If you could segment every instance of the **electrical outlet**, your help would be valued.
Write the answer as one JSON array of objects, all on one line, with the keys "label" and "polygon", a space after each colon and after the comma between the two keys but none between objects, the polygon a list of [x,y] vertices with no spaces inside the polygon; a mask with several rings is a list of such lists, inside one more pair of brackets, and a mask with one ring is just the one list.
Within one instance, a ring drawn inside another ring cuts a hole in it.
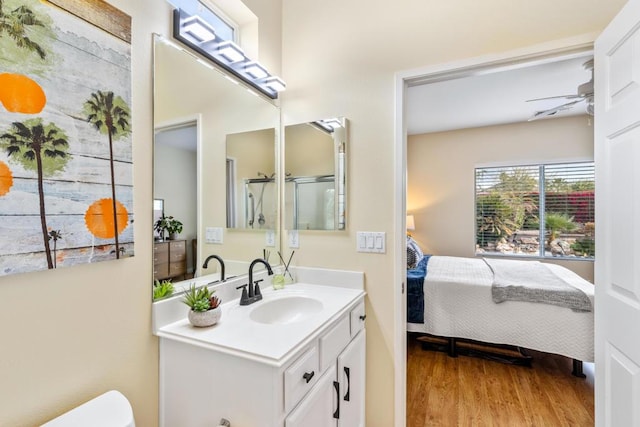
[{"label": "electrical outlet", "polygon": [[298,230],[289,230],[288,233],[288,246],[291,248],[299,248],[299,235]]},{"label": "electrical outlet", "polygon": [[275,245],[275,234],[274,230],[267,230],[265,236],[265,245],[268,247],[274,247]]}]

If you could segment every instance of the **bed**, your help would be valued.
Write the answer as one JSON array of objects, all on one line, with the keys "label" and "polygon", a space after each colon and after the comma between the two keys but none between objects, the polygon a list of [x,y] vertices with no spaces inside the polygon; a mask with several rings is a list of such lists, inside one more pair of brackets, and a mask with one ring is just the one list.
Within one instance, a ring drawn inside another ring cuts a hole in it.
[{"label": "bed", "polygon": [[[537,266],[546,269],[554,276],[584,294],[590,306],[590,310],[579,310],[549,303],[509,300],[497,303],[493,299],[495,295],[495,273],[491,264],[482,258],[468,258],[428,255],[421,258],[419,263],[407,271],[407,330],[442,337],[461,338],[488,343],[509,345],[561,355],[574,359],[574,372],[578,361],[593,362],[594,355],[593,285],[568,269],[554,264],[514,260],[510,262]],[[500,260],[500,263],[509,263],[509,260]]]}]

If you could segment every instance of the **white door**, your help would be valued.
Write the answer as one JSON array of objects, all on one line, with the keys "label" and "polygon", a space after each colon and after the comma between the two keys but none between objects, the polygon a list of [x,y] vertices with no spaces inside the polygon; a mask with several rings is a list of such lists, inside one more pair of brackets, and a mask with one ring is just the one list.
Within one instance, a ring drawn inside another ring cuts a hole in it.
[{"label": "white door", "polygon": [[596,393],[596,426],[614,427],[640,426],[640,0],[630,0],[597,40],[595,46],[595,151],[596,173],[596,244],[595,285]]},{"label": "white door", "polygon": [[340,385],[340,412],[338,422],[339,427],[365,427],[365,395],[366,356],[365,349],[366,345],[365,338],[365,332],[363,329],[350,343],[340,355],[338,358],[338,381]]},{"label": "white door", "polygon": [[336,380],[336,367],[335,362],[321,377],[310,392],[292,412],[287,417],[285,421],[285,427],[330,427],[336,425],[339,413],[335,410],[339,408],[336,397],[339,392]]}]

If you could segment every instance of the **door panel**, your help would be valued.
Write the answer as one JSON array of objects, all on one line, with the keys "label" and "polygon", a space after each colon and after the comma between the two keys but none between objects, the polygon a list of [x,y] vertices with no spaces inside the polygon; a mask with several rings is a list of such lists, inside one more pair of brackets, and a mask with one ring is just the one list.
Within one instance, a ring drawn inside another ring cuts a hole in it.
[{"label": "door panel", "polygon": [[365,379],[366,371],[365,366],[366,362],[365,343],[365,331],[361,331],[351,342],[340,355],[338,358],[338,381],[340,385],[341,394],[340,415],[338,422],[338,427],[364,427],[365,417]]},{"label": "door panel", "polygon": [[596,409],[596,425],[611,427],[640,426],[640,358],[640,256],[640,166],[640,71],[640,0],[630,0],[595,43],[595,128],[596,192],[596,244],[598,248],[595,265]]}]

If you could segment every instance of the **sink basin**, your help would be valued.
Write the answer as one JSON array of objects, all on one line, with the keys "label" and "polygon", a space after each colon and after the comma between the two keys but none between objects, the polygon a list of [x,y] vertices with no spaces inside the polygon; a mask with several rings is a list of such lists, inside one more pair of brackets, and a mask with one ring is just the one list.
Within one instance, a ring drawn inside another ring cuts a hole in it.
[{"label": "sink basin", "polygon": [[252,310],[249,316],[252,321],[267,324],[286,324],[301,321],[321,311],[323,307],[322,302],[314,298],[301,296],[290,296],[266,301]]}]

